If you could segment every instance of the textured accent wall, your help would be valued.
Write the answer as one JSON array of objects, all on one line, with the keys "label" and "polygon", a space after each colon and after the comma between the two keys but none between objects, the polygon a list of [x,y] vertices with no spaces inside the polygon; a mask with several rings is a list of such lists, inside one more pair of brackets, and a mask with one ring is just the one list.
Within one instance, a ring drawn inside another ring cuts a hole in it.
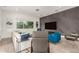
[{"label": "textured accent wall", "polygon": [[76,7],[71,9],[58,13],[54,14],[44,17],[40,18],[40,26],[42,30],[45,30],[44,26],[45,28],[45,22],[49,22],[56,21],[57,23],[57,31],[59,31],[63,33],[64,34],[75,33],[79,33],[79,7]]}]

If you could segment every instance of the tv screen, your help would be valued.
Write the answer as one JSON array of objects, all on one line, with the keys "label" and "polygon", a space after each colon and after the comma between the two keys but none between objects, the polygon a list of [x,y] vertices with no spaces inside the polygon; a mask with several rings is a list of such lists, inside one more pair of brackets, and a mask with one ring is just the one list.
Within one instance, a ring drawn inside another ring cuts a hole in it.
[{"label": "tv screen", "polygon": [[57,23],[55,22],[47,22],[49,23],[45,23],[45,29],[54,30],[58,29],[57,28]]}]

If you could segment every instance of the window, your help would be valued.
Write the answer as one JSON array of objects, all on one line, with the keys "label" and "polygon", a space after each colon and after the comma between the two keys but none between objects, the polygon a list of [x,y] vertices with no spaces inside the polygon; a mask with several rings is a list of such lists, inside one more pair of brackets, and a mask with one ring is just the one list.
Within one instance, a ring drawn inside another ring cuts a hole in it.
[{"label": "window", "polygon": [[17,27],[18,29],[22,29],[33,28],[33,22],[31,21],[25,21],[27,22],[19,21],[21,22],[17,22]]}]

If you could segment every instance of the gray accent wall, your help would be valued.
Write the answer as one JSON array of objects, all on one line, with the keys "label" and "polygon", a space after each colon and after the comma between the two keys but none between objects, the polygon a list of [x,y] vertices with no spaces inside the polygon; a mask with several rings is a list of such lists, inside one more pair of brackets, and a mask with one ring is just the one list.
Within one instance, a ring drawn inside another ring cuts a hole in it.
[{"label": "gray accent wall", "polygon": [[64,34],[77,33],[79,33],[79,7],[76,7],[62,12],[60,12],[55,14],[49,15],[45,17],[40,18],[40,26],[41,30],[45,30],[45,23],[48,22],[52,22],[56,21],[57,23],[57,31],[58,31]]}]

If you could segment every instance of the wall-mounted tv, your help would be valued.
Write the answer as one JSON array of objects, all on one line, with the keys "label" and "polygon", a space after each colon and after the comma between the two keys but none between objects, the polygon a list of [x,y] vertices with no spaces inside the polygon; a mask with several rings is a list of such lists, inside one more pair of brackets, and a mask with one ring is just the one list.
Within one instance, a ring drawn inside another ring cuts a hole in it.
[{"label": "wall-mounted tv", "polygon": [[57,22],[48,22],[46,23],[45,24],[45,29],[54,30],[58,29],[57,28]]}]

